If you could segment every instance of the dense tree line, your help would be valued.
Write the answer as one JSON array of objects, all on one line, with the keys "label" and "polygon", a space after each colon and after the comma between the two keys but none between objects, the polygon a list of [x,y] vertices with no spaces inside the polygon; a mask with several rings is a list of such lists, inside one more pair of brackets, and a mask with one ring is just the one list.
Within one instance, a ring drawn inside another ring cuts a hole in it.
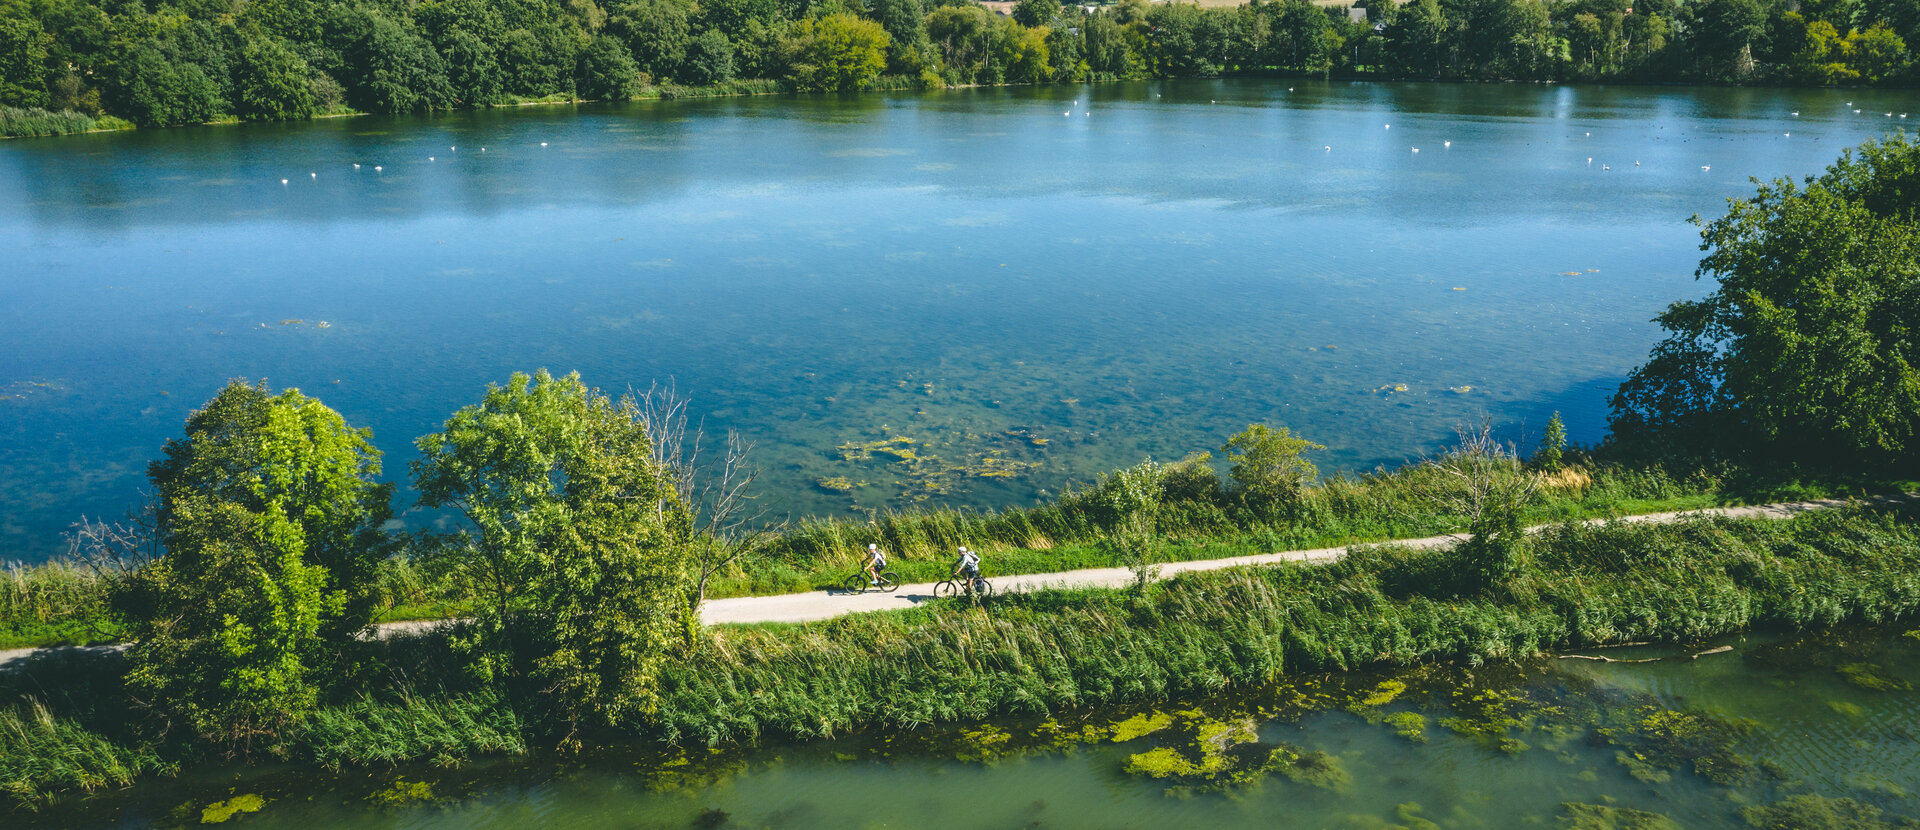
[{"label": "dense tree line", "polygon": [[1359,0],[1365,17],[1302,0],[1258,0],[1235,9],[1130,0],[1103,6],[1061,5],[1054,0],[1021,0],[1009,18],[964,0],[343,0],[0,0],[0,106],[121,115],[145,126],[196,123],[227,116],[255,120],[297,119],[331,111],[410,112],[544,99],[622,100],[655,89],[759,79],[797,90],[854,90],[890,76],[893,86],[1035,83],[1273,71],[1346,76],[1540,80],[1623,79],[1814,83],[1902,83],[1916,78],[1909,47],[1920,35],[1920,4],[1910,0],[1638,0]]}]

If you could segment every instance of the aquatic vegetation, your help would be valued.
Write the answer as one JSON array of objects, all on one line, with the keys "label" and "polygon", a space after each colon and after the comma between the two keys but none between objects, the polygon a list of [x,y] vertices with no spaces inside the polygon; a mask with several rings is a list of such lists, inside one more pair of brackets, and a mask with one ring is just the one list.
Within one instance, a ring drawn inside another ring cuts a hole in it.
[{"label": "aquatic vegetation", "polygon": [[1681,830],[1681,825],[1663,814],[1626,808],[1575,802],[1563,803],[1559,826],[1563,830]]},{"label": "aquatic vegetation", "polygon": [[977,728],[960,730],[953,742],[952,757],[963,762],[991,762],[1014,753],[1010,744],[1013,738],[1012,732],[992,725],[984,725]]},{"label": "aquatic vegetation", "polygon": [[1715,783],[1732,785],[1751,779],[1757,770],[1751,761],[1734,751],[1734,746],[1754,728],[1752,722],[1726,718],[1706,712],[1671,710],[1652,705],[1638,708],[1633,722],[1623,726],[1600,728],[1596,734],[1623,748],[1615,757],[1635,778],[1652,783],[1668,781],[1670,771],[1687,768]]},{"label": "aquatic vegetation", "polygon": [[1837,668],[1837,672],[1852,685],[1876,691],[1908,691],[1913,689],[1913,685],[1908,681],[1889,675],[1883,667],[1872,663],[1862,662],[1842,664]]},{"label": "aquatic vegetation", "polygon": [[701,793],[707,792],[747,771],[747,760],[737,752],[719,748],[681,748],[675,753],[656,763],[643,767],[645,774],[641,777],[646,789],[653,792]]},{"label": "aquatic vegetation", "polygon": [[875,454],[890,456],[897,461],[909,461],[916,460],[917,456],[911,448],[915,443],[914,439],[902,436],[898,436],[865,443],[847,442],[836,447],[841,459],[847,461],[865,461],[873,458]]},{"label": "aquatic vegetation", "polygon": [[1269,761],[1279,761],[1277,767],[1292,782],[1334,791],[1346,791],[1351,784],[1352,778],[1341,759],[1322,751],[1302,753],[1284,747],[1275,751],[1275,757]]},{"label": "aquatic vegetation", "polygon": [[1111,741],[1115,743],[1124,743],[1166,729],[1173,725],[1176,716],[1169,713],[1155,711],[1141,713],[1114,724],[1111,728]]},{"label": "aquatic vegetation", "polygon": [[1749,825],[1766,830],[1892,830],[1897,827],[1911,827],[1911,820],[1891,821],[1882,818],[1884,813],[1880,808],[1848,798],[1828,798],[1813,794],[1798,794],[1770,805],[1746,807],[1741,812]]},{"label": "aquatic vegetation", "polygon": [[1428,718],[1418,713],[1409,711],[1392,713],[1382,718],[1381,722],[1388,726],[1397,735],[1416,743],[1424,743],[1427,739],[1425,733]]},{"label": "aquatic vegetation", "polygon": [[403,777],[399,777],[388,787],[371,794],[367,800],[376,806],[391,808],[431,802],[436,800],[432,785],[424,781],[408,781]]},{"label": "aquatic vegetation", "polygon": [[226,800],[212,803],[202,809],[199,821],[203,824],[217,824],[226,822],[239,813],[252,813],[260,811],[265,805],[265,800],[257,794],[243,794]]},{"label": "aquatic vegetation", "polygon": [[823,489],[833,492],[848,492],[855,488],[856,484],[845,476],[834,476],[832,477],[823,477],[816,480],[816,484]]}]

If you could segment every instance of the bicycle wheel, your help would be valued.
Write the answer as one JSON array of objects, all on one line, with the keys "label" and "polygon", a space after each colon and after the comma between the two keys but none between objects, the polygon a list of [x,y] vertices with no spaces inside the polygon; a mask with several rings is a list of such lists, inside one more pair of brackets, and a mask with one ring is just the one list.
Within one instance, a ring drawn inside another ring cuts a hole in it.
[{"label": "bicycle wheel", "polygon": [[870,586],[869,580],[864,573],[857,573],[848,578],[843,587],[849,593],[862,593],[867,590]]},{"label": "bicycle wheel", "polygon": [[951,597],[958,591],[958,587],[955,582],[948,580],[936,584],[934,591],[935,597]]},{"label": "bicycle wheel", "polygon": [[879,590],[889,593],[896,591],[899,586],[897,574],[891,571],[887,571],[880,574],[880,579]]}]

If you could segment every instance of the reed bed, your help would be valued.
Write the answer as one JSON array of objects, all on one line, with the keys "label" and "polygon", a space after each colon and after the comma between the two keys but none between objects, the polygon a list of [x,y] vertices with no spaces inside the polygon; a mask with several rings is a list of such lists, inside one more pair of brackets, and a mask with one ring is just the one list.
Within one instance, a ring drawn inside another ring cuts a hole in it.
[{"label": "reed bed", "polygon": [[37,701],[22,707],[0,709],[0,789],[14,802],[30,809],[45,805],[56,792],[76,790],[90,792],[105,787],[131,785],[140,775],[172,768],[150,747],[119,744],[70,720],[57,717]]}]

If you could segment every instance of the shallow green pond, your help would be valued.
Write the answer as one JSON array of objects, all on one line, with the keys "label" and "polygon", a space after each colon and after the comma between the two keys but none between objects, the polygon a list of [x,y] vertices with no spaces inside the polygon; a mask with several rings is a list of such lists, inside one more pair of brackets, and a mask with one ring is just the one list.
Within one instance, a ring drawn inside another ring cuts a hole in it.
[{"label": "shallow green pond", "polygon": [[[0,142],[0,558],[40,559],[60,550],[59,532],[81,515],[118,516],[137,499],[145,466],[192,409],[233,376],[300,387],[372,429],[399,479],[415,440],[512,371],[547,366],[613,391],[674,378],[713,432],[737,428],[755,439],[775,512],[794,516],[933,503],[987,507],[1024,503],[1118,466],[1210,448],[1253,420],[1285,424],[1330,448],[1316,458],[1329,471],[1398,463],[1445,443],[1456,423],[1489,415],[1519,438],[1562,410],[1576,441],[1599,437],[1609,392],[1658,336],[1648,320],[1671,300],[1700,294],[1692,213],[1715,215],[1757,177],[1815,173],[1844,147],[1903,124],[1901,92],[1217,81],[823,97],[769,97],[197,128]],[[913,458],[837,449],[890,438],[912,439]]]},{"label": "shallow green pond", "polygon": [[[1865,827],[1861,815],[1920,817],[1920,639],[1888,632],[1786,639],[1740,637],[1685,649],[1644,647],[1590,652],[1624,662],[1546,659],[1463,668],[1431,667],[1399,674],[1307,678],[1244,697],[950,730],[940,729],[712,753],[621,749],[440,768],[430,766],[324,775],[309,772],[214,769],[96,796],[84,805],[13,818],[56,826],[192,824],[230,811],[237,826],[307,828],[353,827],[808,828],[885,827],[993,828],[1320,827],[1336,828],[1745,827],[1779,805],[1849,817],[1834,827]],[[1732,650],[1687,657],[1723,644]]]}]

